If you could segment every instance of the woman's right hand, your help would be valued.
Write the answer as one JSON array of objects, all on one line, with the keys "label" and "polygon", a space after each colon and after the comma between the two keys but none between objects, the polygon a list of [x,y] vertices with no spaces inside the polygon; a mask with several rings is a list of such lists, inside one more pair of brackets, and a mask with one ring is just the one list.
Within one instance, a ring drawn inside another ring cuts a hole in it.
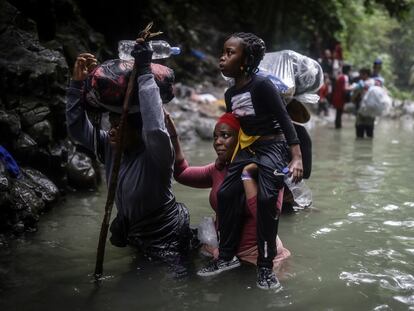
[{"label": "woman's right hand", "polygon": [[171,117],[169,113],[164,109],[164,113],[165,121],[166,128],[171,138],[177,138],[177,132],[175,124]]},{"label": "woman's right hand", "polygon": [[97,61],[96,57],[92,54],[88,53],[82,53],[80,54],[79,54],[75,62],[72,76],[72,80],[77,81],[81,81],[85,80],[88,74],[96,67],[98,62]]}]

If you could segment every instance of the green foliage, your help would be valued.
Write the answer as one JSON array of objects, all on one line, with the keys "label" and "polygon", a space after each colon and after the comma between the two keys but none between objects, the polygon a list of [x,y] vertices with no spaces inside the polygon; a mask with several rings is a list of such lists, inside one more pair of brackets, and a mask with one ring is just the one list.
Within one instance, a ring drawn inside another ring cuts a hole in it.
[{"label": "green foliage", "polygon": [[[85,1],[75,0],[87,19],[96,30],[103,33],[111,46],[116,47],[117,40],[136,37],[137,32],[150,21],[154,21],[155,29],[164,31],[164,37],[174,45],[179,44],[183,51],[180,57],[170,59],[178,67],[177,78],[206,79],[205,75],[215,78],[218,74],[217,61],[225,36],[238,31],[254,32],[265,40],[268,50],[292,49],[315,58],[319,57],[324,48],[333,48],[335,41],[340,40],[344,49],[346,58],[353,63],[354,68],[371,67],[373,59],[380,56],[384,63],[382,72],[386,79],[388,85],[395,85],[401,88],[409,89],[410,69],[413,65],[414,25],[413,0],[261,0],[201,0],[197,1],[183,0],[143,0],[139,1],[119,0],[115,3],[110,1],[94,0]],[[200,50],[210,57],[206,61],[201,61],[192,55],[192,49]],[[18,2],[26,2],[23,0],[12,0]]]},{"label": "green foliage", "polygon": [[[380,58],[383,62],[381,74],[385,77],[386,86],[394,96],[401,98],[414,97],[413,86],[409,87],[410,75],[410,69],[414,64],[414,55],[412,52],[414,45],[414,9],[407,11],[406,5],[414,1],[405,2],[399,6],[405,9],[398,14],[394,11],[387,11],[383,0],[375,3],[360,0],[362,1],[354,1],[343,7],[341,13],[343,24],[343,29],[336,34],[344,44],[345,56],[346,60],[352,64],[355,71],[363,67],[371,68],[373,62],[376,58]],[[400,20],[391,17],[391,15],[398,16]],[[389,4],[388,7],[394,7]]]}]

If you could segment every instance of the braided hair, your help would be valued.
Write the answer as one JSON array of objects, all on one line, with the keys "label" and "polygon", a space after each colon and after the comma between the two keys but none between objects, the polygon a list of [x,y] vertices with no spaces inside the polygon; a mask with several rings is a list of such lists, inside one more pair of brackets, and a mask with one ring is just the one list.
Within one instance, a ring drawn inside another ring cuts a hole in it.
[{"label": "braided hair", "polygon": [[258,71],[258,67],[260,63],[264,56],[266,49],[265,42],[259,37],[252,33],[239,32],[231,35],[226,39],[237,38],[241,39],[244,50],[244,54],[246,59],[246,67],[242,69],[246,75],[250,76]]}]

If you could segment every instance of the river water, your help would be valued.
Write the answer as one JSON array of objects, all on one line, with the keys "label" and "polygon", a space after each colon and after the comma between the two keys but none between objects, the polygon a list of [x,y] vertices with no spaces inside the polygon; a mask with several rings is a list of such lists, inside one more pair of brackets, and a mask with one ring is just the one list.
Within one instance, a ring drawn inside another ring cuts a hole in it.
[{"label": "river water", "polygon": [[[0,249],[0,310],[247,310],[414,310],[414,164],[412,160],[414,133],[413,120],[381,120],[376,126],[374,140],[355,140],[352,120],[346,118],[343,130],[333,130],[331,124],[318,123],[309,130],[313,140],[313,170],[311,178],[307,183],[313,191],[314,207],[281,218],[279,233],[282,240],[293,255],[283,263],[279,276],[283,289],[276,291],[264,291],[255,287],[255,267],[247,265],[211,278],[198,278],[194,272],[207,260],[195,254],[188,278],[176,279],[169,269],[160,263],[148,261],[130,248],[117,248],[107,245],[104,268],[105,278],[98,287],[92,280],[98,236],[106,194],[104,186],[96,193],[68,194],[65,202],[42,217],[38,232],[25,238],[12,241],[9,246]],[[201,217],[212,214],[208,202],[208,190],[194,190],[175,184],[177,199],[184,202],[190,208],[193,226],[197,224]],[[185,149],[191,164],[203,164],[215,159],[210,142],[202,142]]]}]

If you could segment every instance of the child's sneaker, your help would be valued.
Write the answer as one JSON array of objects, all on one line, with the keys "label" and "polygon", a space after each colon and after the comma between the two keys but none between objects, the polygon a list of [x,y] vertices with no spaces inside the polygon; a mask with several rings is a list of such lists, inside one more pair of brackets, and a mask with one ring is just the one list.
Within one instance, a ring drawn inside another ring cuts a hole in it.
[{"label": "child's sneaker", "polygon": [[240,262],[236,256],[235,256],[230,260],[224,260],[222,259],[212,260],[208,265],[197,272],[197,275],[202,276],[210,276],[218,274],[224,271],[239,267],[240,266]]},{"label": "child's sneaker", "polygon": [[275,274],[272,269],[264,267],[260,267],[258,268],[257,277],[257,286],[262,289],[270,289],[277,288],[281,286]]}]

